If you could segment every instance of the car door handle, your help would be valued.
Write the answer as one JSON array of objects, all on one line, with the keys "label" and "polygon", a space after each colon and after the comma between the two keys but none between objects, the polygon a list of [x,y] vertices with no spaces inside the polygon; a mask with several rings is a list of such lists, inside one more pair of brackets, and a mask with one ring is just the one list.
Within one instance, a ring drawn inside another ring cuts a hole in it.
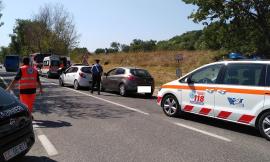
[{"label": "car door handle", "polygon": [[226,90],[217,90],[217,92],[221,94],[225,94],[226,92]]},{"label": "car door handle", "polygon": [[214,89],[207,89],[205,90],[209,93],[213,93],[214,91]]}]

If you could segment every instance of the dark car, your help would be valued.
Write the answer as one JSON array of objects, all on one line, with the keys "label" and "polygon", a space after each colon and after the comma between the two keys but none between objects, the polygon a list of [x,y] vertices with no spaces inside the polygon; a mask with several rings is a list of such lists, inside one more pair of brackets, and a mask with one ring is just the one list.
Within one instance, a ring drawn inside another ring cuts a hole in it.
[{"label": "dark car", "polygon": [[0,161],[8,161],[12,159],[21,157],[25,155],[30,149],[35,142],[35,138],[33,130],[32,122],[32,118],[27,108],[23,105],[13,96],[6,92],[0,86]]},{"label": "dark car", "polygon": [[116,91],[120,93],[120,95],[125,96],[129,93],[131,92],[140,93],[144,93],[147,97],[151,97],[153,95],[154,89],[154,80],[147,70],[139,68],[125,67],[120,67],[110,70],[108,73],[104,73],[104,76],[102,77],[101,84],[101,89],[104,91],[108,90],[112,91]]}]

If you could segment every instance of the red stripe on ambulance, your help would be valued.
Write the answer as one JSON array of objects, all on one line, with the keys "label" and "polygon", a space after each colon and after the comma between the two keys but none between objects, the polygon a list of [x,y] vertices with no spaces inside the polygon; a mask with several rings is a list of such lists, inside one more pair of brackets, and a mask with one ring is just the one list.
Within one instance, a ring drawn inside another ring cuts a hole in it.
[{"label": "red stripe on ambulance", "polygon": [[186,105],[183,110],[189,112],[193,110],[194,106],[188,105]]},{"label": "red stripe on ambulance", "polygon": [[233,112],[221,111],[218,115],[217,117],[220,118],[227,119],[232,113]]},{"label": "red stripe on ambulance", "polygon": [[210,113],[211,109],[207,108],[202,108],[199,113],[200,114],[204,115],[208,115]]},{"label": "red stripe on ambulance", "polygon": [[255,117],[256,116],[246,115],[242,115],[238,121],[239,122],[245,123],[249,124]]}]

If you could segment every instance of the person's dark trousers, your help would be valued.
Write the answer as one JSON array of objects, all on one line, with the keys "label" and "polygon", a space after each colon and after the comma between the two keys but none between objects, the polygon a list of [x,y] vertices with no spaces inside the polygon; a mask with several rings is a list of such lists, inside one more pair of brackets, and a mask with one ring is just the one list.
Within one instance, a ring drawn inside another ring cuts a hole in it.
[{"label": "person's dark trousers", "polygon": [[96,85],[98,93],[99,95],[100,93],[100,88],[101,76],[99,75],[92,75],[92,84],[91,93],[93,93],[95,85]]}]

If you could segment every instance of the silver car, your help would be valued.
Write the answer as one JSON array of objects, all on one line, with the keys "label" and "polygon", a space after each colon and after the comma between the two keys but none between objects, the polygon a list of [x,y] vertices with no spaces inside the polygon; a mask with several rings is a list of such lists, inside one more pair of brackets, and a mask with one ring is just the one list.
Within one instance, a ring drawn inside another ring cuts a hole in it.
[{"label": "silver car", "polygon": [[91,82],[92,82],[91,67],[91,66],[80,65],[76,65],[70,67],[61,74],[59,78],[59,85],[63,86],[67,85],[72,86],[74,86],[75,89],[78,89],[82,87],[89,87]]},{"label": "silver car", "polygon": [[121,96],[126,96],[129,92],[141,93],[145,94],[147,97],[151,97],[154,91],[154,80],[147,70],[139,68],[127,67],[119,67],[112,69],[108,72],[103,75],[101,82],[101,89],[104,91],[108,90],[113,91],[119,92]]}]

